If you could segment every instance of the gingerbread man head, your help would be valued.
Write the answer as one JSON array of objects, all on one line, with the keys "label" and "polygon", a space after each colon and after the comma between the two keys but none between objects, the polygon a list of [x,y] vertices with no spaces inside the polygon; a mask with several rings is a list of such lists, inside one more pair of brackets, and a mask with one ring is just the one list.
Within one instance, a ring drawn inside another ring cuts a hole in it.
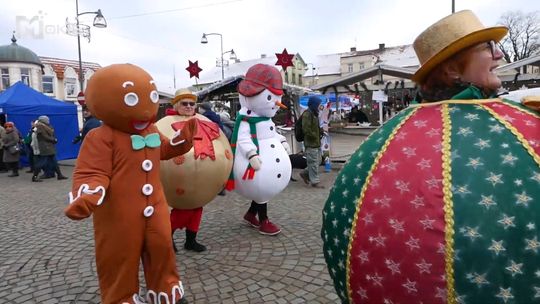
[{"label": "gingerbread man head", "polygon": [[128,64],[114,64],[97,70],[89,81],[86,91],[86,103],[91,112],[99,119],[113,128],[127,133],[134,134],[139,133],[146,129],[155,119],[159,104],[159,95],[153,79],[146,71],[136,65]]}]

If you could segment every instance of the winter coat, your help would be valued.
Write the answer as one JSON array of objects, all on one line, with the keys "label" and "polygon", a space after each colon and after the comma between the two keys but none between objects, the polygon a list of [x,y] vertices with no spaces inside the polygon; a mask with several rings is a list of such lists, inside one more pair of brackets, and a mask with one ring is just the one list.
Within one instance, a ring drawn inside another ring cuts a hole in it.
[{"label": "winter coat", "polygon": [[304,133],[304,146],[307,148],[319,148],[321,145],[321,134],[318,117],[314,113],[307,109],[302,115],[302,129]]},{"label": "winter coat", "polygon": [[18,130],[14,129],[10,132],[5,134],[2,138],[4,152],[3,155],[3,160],[1,160],[5,163],[18,162],[20,158],[20,152],[13,154],[8,151],[8,147],[15,146],[19,144],[20,137],[19,139]]},{"label": "winter coat", "polygon": [[89,131],[102,125],[102,122],[98,119],[92,116],[89,116],[85,121],[83,125],[83,128],[81,132],[81,142],[85,138]]},{"label": "winter coat", "polygon": [[5,135],[6,133],[5,129],[0,125],[0,149],[2,149],[3,148],[3,144],[2,139]]},{"label": "winter coat", "polygon": [[54,129],[49,125],[42,122],[36,123],[36,131],[38,142],[40,155],[45,156],[56,155],[56,146],[57,140],[54,133]]}]

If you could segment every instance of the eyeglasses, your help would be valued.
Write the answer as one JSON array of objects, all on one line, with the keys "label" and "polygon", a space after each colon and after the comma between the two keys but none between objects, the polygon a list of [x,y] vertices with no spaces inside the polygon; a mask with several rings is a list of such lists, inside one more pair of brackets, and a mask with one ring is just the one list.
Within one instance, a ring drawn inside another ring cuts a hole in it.
[{"label": "eyeglasses", "polygon": [[491,40],[487,42],[488,48],[489,48],[493,59],[499,59],[501,56],[502,51],[501,50],[496,42],[492,40]]},{"label": "eyeglasses", "polygon": [[195,106],[195,102],[181,102],[181,105],[186,107],[189,106],[193,107]]}]

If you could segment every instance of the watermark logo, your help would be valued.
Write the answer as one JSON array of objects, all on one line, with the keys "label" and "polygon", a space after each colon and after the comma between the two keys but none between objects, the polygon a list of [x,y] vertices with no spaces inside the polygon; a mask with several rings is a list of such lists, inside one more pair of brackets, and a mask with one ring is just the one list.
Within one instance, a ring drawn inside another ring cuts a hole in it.
[{"label": "watermark logo", "polygon": [[44,39],[48,35],[66,34],[66,29],[65,25],[54,24],[45,22],[45,18],[46,14],[42,11],[38,11],[38,14],[33,16],[16,16],[15,20],[16,26],[16,31],[19,37],[25,38],[40,39]]}]

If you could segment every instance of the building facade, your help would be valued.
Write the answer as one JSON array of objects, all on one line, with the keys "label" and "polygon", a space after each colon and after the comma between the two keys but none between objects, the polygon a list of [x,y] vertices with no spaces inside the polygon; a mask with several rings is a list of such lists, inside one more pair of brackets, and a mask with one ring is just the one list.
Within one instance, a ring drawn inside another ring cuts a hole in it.
[{"label": "building facade", "polygon": [[[412,46],[413,45],[406,45],[390,47],[386,47],[385,44],[379,44],[378,49],[362,50],[358,50],[353,46],[349,52],[322,55],[318,55],[313,64],[313,68],[305,72],[304,77],[305,82],[311,87],[321,84],[327,83],[351,74],[360,72],[381,64],[403,68],[408,68],[416,70],[419,66],[419,62]],[[406,79],[398,79],[395,77],[384,75],[385,76],[373,77],[365,83],[369,87],[380,85],[386,83],[404,80],[405,84],[410,86],[410,81]]]},{"label": "building facade", "polygon": [[[21,81],[32,88],[56,99],[72,102],[75,102],[80,89],[79,78],[79,66],[78,61],[47,57],[42,57],[38,56],[31,50],[21,45],[17,44],[17,39],[13,36],[9,45],[0,46],[0,92],[5,90],[17,82]],[[85,86],[86,88],[86,83],[96,70],[101,67],[99,64],[90,62],[82,62]]]}]

